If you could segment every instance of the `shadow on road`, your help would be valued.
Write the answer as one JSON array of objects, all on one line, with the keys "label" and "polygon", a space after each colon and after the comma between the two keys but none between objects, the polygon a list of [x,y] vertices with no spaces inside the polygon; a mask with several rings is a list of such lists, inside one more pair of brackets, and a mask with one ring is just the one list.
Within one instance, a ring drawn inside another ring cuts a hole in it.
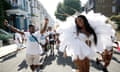
[{"label": "shadow on road", "polygon": [[97,64],[96,65],[96,61],[92,60],[91,59],[90,64],[91,66],[98,70],[102,70],[103,69],[103,65],[101,63]]},{"label": "shadow on road", "polygon": [[52,60],[53,62],[56,58],[56,56],[51,55],[47,56],[47,57],[44,62],[43,64],[44,66],[40,68],[43,68],[48,65],[51,65],[52,64]]},{"label": "shadow on road", "polygon": [[23,69],[24,68],[26,68],[27,70],[28,64],[27,66],[26,60],[24,60],[17,66],[19,67],[17,71],[19,71]]},{"label": "shadow on road", "polygon": [[113,54],[115,54],[120,55],[120,52],[116,51],[114,51]]},{"label": "shadow on road", "polygon": [[13,58],[16,57],[16,56],[18,52],[19,51],[14,51],[16,52],[11,53],[0,58],[2,60],[0,62],[4,62],[5,61]]},{"label": "shadow on road", "polygon": [[[113,56],[112,59],[113,60],[117,62],[118,63],[120,63],[120,61],[117,57]],[[114,50],[113,54],[120,55],[120,52]]]},{"label": "shadow on road", "polygon": [[37,72],[40,72],[40,70],[45,68],[47,66],[52,64],[52,60],[53,62],[56,58],[56,56],[50,55],[48,56],[44,59],[44,61],[42,65],[40,65],[40,66],[37,70]]},{"label": "shadow on road", "polygon": [[47,56],[47,57],[44,62],[40,67],[41,68],[38,68],[37,72],[38,72],[42,69],[43,69],[47,66],[52,64],[52,60],[53,62],[56,58],[57,59],[56,62],[58,65],[63,65],[63,66],[67,65],[70,66],[75,69],[76,68],[72,61],[71,57],[63,58],[63,53],[59,52],[58,51],[58,55],[53,55],[55,56],[51,55]]},{"label": "shadow on road", "polygon": [[113,55],[112,60],[113,60],[117,62],[118,63],[120,63],[120,60],[119,60],[115,57]]},{"label": "shadow on road", "polygon": [[73,62],[72,61],[71,57],[67,57],[65,58],[63,57],[63,53],[62,52],[58,52],[59,56],[57,58],[57,64],[59,65],[63,65],[63,66],[67,65],[72,67],[72,68],[76,69],[76,68]]}]

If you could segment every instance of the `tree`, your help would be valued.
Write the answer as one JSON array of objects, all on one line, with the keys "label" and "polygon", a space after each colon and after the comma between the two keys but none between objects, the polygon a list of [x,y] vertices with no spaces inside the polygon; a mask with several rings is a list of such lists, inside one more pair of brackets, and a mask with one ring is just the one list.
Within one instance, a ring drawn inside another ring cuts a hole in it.
[{"label": "tree", "polygon": [[116,22],[114,23],[118,25],[118,30],[120,30],[120,14],[118,15],[114,15],[109,18],[113,21],[114,21]]},{"label": "tree", "polygon": [[6,10],[11,8],[11,5],[5,0],[0,0],[0,28],[5,29],[3,25],[4,24],[2,24],[4,19],[7,18],[6,11],[5,13]]},{"label": "tree", "polygon": [[4,15],[4,11],[2,1],[1,3],[2,0],[0,2],[0,28],[3,28],[2,21],[3,23]]},{"label": "tree", "polygon": [[80,0],[64,0],[64,8],[66,9],[64,9],[67,14],[72,15],[76,12],[76,11],[81,12],[81,9]]},{"label": "tree", "polygon": [[57,7],[57,11],[55,13],[56,18],[57,18],[63,21],[67,19],[65,18],[68,16],[64,15],[65,11],[64,13],[64,7],[62,3],[59,3]]},{"label": "tree", "polygon": [[57,18],[63,21],[67,19],[66,18],[67,16],[75,14],[76,11],[81,12],[81,4],[80,0],[64,0],[63,3],[59,3],[57,7],[57,9],[55,13],[56,18]]}]

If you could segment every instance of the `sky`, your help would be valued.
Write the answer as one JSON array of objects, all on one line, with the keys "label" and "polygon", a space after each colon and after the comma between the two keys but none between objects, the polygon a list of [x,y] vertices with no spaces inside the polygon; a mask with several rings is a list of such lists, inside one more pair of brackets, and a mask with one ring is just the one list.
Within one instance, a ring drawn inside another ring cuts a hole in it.
[{"label": "sky", "polygon": [[[46,7],[46,9],[52,18],[55,18],[54,13],[59,2],[63,2],[63,0],[39,0],[43,5],[45,9]],[[81,4],[84,5],[85,4],[87,0],[79,0],[83,3]]]}]

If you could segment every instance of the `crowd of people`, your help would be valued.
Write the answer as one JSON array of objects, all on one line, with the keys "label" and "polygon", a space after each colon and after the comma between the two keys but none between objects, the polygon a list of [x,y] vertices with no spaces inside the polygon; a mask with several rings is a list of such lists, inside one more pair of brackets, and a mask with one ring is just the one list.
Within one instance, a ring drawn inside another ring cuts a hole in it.
[{"label": "crowd of people", "polygon": [[[77,17],[71,17],[71,20],[68,20],[65,22],[66,24],[68,23],[68,27],[65,29],[61,29],[62,31],[61,33],[57,32],[55,31],[57,30],[53,30],[52,27],[48,27],[48,22],[49,22],[48,18],[45,18],[45,21],[44,26],[41,30],[37,31],[35,30],[35,26],[31,24],[29,26],[29,31],[27,32],[23,32],[10,25],[6,19],[4,21],[4,25],[10,29],[15,32],[16,38],[15,36],[16,43],[18,46],[18,51],[19,49],[23,43],[23,41],[22,37],[24,37],[26,40],[26,59],[27,63],[30,67],[32,71],[33,72],[39,67],[40,67],[40,56],[44,53],[45,53],[49,50],[51,50],[51,55],[55,56],[54,52],[55,46],[61,51],[64,53],[64,57],[69,56],[71,56],[73,62],[76,66],[77,68],[76,72],[90,72],[90,60],[98,54],[103,58],[101,59],[97,57],[96,59],[96,63],[99,64],[102,60],[104,63],[103,68],[103,72],[108,72],[107,67],[109,66],[113,53],[113,43],[116,42],[115,35],[115,31],[112,27],[110,23],[106,22],[107,19],[108,18],[99,14],[83,14],[81,15],[77,15]],[[98,18],[94,19],[97,15]],[[104,19],[99,19],[102,18]],[[68,21],[70,22],[66,22]]]},{"label": "crowd of people", "polygon": [[37,31],[35,30],[35,26],[31,24],[29,26],[29,30],[28,32],[24,32],[17,29],[9,24],[8,23],[8,22],[5,18],[4,23],[5,27],[6,26],[13,31],[16,32],[15,35],[15,43],[17,44],[18,50],[20,50],[23,44],[24,38],[26,41],[26,59],[27,63],[30,67],[32,71],[33,72],[39,67],[40,67],[40,56],[44,53],[48,51],[48,47],[51,51],[51,54],[54,55],[54,44],[57,43],[58,43],[58,36],[57,38],[58,34],[54,31],[53,31],[52,27],[48,27],[48,30],[47,27],[49,21],[48,18],[45,18],[45,22],[44,26],[41,30]]}]

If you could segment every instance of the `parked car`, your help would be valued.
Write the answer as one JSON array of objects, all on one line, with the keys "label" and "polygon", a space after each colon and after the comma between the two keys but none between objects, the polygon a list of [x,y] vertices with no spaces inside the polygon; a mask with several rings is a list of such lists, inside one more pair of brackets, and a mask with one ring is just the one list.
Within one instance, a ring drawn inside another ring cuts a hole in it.
[{"label": "parked car", "polygon": [[8,32],[2,29],[0,29],[0,40],[4,41],[3,42],[3,45],[8,45],[9,43],[9,39],[12,39],[13,38],[13,34],[12,33],[8,33]]}]

